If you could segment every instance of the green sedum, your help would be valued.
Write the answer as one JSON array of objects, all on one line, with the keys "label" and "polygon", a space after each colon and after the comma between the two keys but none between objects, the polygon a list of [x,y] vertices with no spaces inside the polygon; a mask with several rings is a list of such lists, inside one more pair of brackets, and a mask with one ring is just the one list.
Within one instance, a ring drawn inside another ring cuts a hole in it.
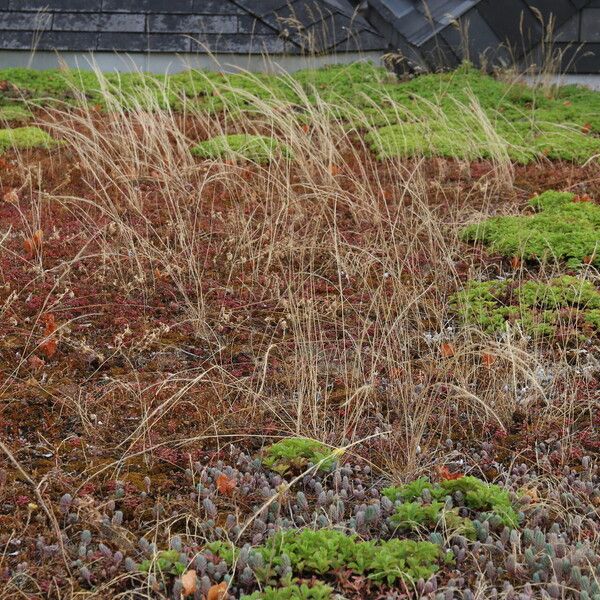
[{"label": "green sedum", "polygon": [[304,583],[300,584],[293,583],[284,587],[276,588],[268,586],[262,591],[257,591],[250,595],[246,595],[242,596],[242,600],[329,600],[332,596],[333,588],[321,582],[317,581],[310,586]]},{"label": "green sedum", "polygon": [[139,570],[142,572],[159,574],[163,575],[180,575],[184,573],[186,569],[186,564],[181,561],[179,552],[175,550],[159,551],[152,560],[148,559],[144,560],[139,566]]},{"label": "green sedum", "polygon": [[[440,562],[452,560],[452,556],[446,553],[436,544],[429,542],[395,539],[384,541],[361,541],[356,535],[348,535],[340,531],[327,529],[315,530],[306,529],[299,531],[278,532],[263,545],[252,550],[260,554],[266,566],[260,570],[255,570],[255,574],[262,582],[270,582],[273,578],[277,568],[289,565],[295,575],[324,575],[341,568],[349,569],[358,574],[365,575],[376,582],[391,585],[398,581],[415,582],[422,578],[426,580],[439,570]],[[236,554],[229,545],[222,542],[209,544],[209,550],[231,564]]]},{"label": "green sedum", "polygon": [[23,121],[29,119],[32,115],[30,111],[22,105],[16,104],[10,104],[6,105],[0,105],[0,122],[7,121],[5,122],[14,121]]}]

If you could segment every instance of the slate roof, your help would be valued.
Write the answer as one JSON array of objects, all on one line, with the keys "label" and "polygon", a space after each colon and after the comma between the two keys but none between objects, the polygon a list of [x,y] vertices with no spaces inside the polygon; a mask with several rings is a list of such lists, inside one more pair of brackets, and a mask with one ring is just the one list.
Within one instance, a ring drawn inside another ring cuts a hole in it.
[{"label": "slate roof", "polygon": [[385,49],[387,43],[366,20],[356,13],[349,0],[0,0],[0,49],[17,50],[104,51],[140,52],[203,52],[244,54],[253,53],[284,53],[364,51]]},{"label": "slate roof", "polygon": [[340,53],[358,51],[392,52],[401,57],[398,68],[413,71],[453,68],[466,58],[477,64],[496,65],[539,63],[544,52],[542,21],[547,24],[552,16],[555,22],[556,48],[562,55],[561,71],[600,73],[600,0],[0,0],[0,50],[103,51],[167,53],[272,54]]},{"label": "slate roof", "polygon": [[[549,24],[551,15],[554,22],[555,31],[560,31],[565,24],[576,17],[590,22],[588,29],[594,30],[600,43],[600,22],[590,14],[583,9],[595,4],[600,5],[599,0],[369,0],[367,18],[395,49],[399,50],[406,59],[408,69],[434,70],[445,67],[454,67],[466,58],[478,64],[483,56],[487,64],[508,64],[522,59],[528,52],[541,43],[544,32],[542,23]],[[588,43],[588,39],[579,40]]]}]

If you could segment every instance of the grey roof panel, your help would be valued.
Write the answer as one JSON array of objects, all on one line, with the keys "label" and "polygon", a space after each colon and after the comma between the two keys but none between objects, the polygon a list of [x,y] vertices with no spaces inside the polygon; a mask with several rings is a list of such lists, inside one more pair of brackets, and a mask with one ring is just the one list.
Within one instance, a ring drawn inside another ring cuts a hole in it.
[{"label": "grey roof panel", "polygon": [[0,0],[0,38],[4,49],[32,49],[35,41],[40,49],[74,50],[103,50],[169,52],[207,51],[203,44],[212,45],[215,52],[243,53],[324,52],[335,47],[341,52],[345,41],[347,47],[385,50],[388,44],[363,17],[356,13],[349,0]]},{"label": "grey roof panel", "polygon": [[[492,60],[498,58],[498,54],[501,44],[499,39],[477,10],[471,10],[463,16],[460,27],[454,26],[446,27],[440,34],[458,56],[469,60],[479,66],[487,60]],[[507,52],[503,50],[506,61],[510,58]]]}]

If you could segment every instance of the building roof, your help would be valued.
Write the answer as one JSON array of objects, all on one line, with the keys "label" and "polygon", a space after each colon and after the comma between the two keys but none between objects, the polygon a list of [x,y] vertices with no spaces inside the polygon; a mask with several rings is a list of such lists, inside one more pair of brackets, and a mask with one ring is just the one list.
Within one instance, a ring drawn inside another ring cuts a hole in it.
[{"label": "building roof", "polygon": [[380,50],[386,48],[386,42],[364,18],[357,14],[349,0],[0,0],[0,50],[32,50],[154,52],[203,52],[246,54],[251,53],[290,53],[368,50]]},{"label": "building roof", "polygon": [[509,64],[524,57],[531,49],[540,44],[551,21],[556,32],[589,5],[600,4],[597,0],[369,0],[367,18],[394,48],[398,49],[405,57],[411,68],[429,70],[455,66],[466,58],[476,63],[486,61],[492,64]]},{"label": "building roof", "polygon": [[95,52],[119,52],[131,54],[186,54],[278,55],[341,54],[359,52],[388,52],[397,54],[399,68],[414,71],[452,68],[466,59],[490,66],[541,61],[547,49],[544,43],[545,26],[552,21],[556,37],[556,48],[563,54],[559,70],[574,72],[600,72],[600,0],[0,0],[0,50]]}]

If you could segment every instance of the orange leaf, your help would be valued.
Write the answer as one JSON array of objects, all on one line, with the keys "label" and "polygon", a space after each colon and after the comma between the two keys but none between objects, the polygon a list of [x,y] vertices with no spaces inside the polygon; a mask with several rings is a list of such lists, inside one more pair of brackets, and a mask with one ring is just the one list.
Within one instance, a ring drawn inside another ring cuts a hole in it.
[{"label": "orange leaf", "polygon": [[585,203],[592,202],[592,198],[587,194],[581,194],[583,195],[579,195],[574,198],[573,198],[572,202],[577,203]]},{"label": "orange leaf", "polygon": [[38,249],[42,247],[41,246],[43,241],[43,231],[39,229],[34,232],[32,239],[34,243]]},{"label": "orange leaf", "polygon": [[227,593],[228,584],[225,582],[221,582],[220,584],[214,585],[210,588],[206,597],[206,600],[222,600],[226,597]]},{"label": "orange leaf", "polygon": [[28,238],[26,238],[23,242],[23,247],[26,254],[28,258],[32,258],[34,254],[34,244],[32,239]]},{"label": "orange leaf", "polygon": [[572,102],[567,100],[563,102],[563,106],[568,107],[572,106]]},{"label": "orange leaf", "polygon": [[332,164],[331,164],[329,168],[329,171],[332,176],[335,176],[341,174],[342,170],[338,165]]},{"label": "orange leaf", "polygon": [[487,366],[491,366],[496,360],[496,356],[492,354],[484,352],[482,355],[482,363]]},{"label": "orange leaf", "polygon": [[55,318],[52,313],[47,313],[40,317],[45,326],[45,330],[44,334],[46,337],[51,335],[55,332],[57,328]]},{"label": "orange leaf", "polygon": [[589,134],[592,128],[592,127],[590,123],[586,123],[582,126],[581,130],[583,134]]},{"label": "orange leaf", "polygon": [[455,354],[455,350],[453,344],[446,342],[445,342],[441,344],[440,349],[441,354],[443,358],[449,358],[454,356]]},{"label": "orange leaf", "polygon": [[181,580],[183,589],[182,593],[184,597],[191,595],[195,593],[197,588],[197,578],[195,570],[192,569],[187,571],[182,575]]},{"label": "orange leaf", "polygon": [[24,240],[23,245],[25,251],[30,259],[37,253],[41,250],[43,239],[43,230],[37,230],[32,237]]},{"label": "orange leaf", "polygon": [[585,255],[587,256],[583,257],[583,263],[586,264],[590,264],[593,262],[594,258],[593,256]]},{"label": "orange leaf", "polygon": [[19,197],[18,193],[16,189],[12,188],[7,191],[3,196],[3,200],[8,203],[18,203],[19,199]]},{"label": "orange leaf", "polygon": [[218,492],[229,497],[232,493],[236,486],[236,481],[228,477],[224,474],[220,474],[217,479],[216,485]]},{"label": "orange leaf", "polygon": [[57,341],[54,339],[48,339],[39,346],[40,351],[48,358],[52,358],[52,356],[56,353],[57,349]]},{"label": "orange leaf", "polygon": [[33,370],[38,370],[44,367],[45,366],[45,362],[41,359],[35,355],[33,355],[29,357],[28,362],[29,368]]},{"label": "orange leaf", "polygon": [[517,256],[513,256],[510,261],[511,267],[515,270],[520,268],[522,264],[521,258]]},{"label": "orange leaf", "polygon": [[462,478],[464,475],[461,473],[455,473],[450,471],[445,465],[441,467],[437,467],[437,473],[440,480],[454,480]]}]

